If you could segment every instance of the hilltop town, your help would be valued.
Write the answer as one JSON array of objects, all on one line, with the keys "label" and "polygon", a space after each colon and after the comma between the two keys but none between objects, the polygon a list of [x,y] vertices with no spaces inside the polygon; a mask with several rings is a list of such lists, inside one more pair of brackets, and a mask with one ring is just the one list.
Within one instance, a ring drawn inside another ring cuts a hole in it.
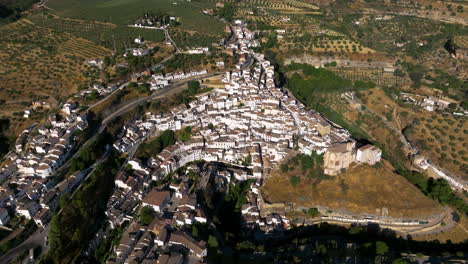
[{"label": "hilltop town", "polygon": [[[147,0],[132,2],[111,0],[97,4],[50,0],[32,4],[22,0],[15,4],[0,5],[0,32],[10,40],[0,40],[9,50],[0,64],[0,100],[0,263],[164,263],[333,263],[337,262],[422,263],[429,261],[466,261],[467,225],[466,102],[464,79],[466,39],[464,4],[421,3],[360,1],[341,3],[334,1],[222,1],[158,0],[159,8],[149,9]],[[439,17],[449,11],[450,18]]]}]

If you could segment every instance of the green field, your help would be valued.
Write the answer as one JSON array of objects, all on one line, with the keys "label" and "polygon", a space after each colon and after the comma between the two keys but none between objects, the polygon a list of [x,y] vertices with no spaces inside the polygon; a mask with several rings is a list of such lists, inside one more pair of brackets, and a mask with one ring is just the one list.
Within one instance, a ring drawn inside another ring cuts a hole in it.
[{"label": "green field", "polygon": [[94,42],[105,47],[112,49],[114,48],[114,43],[116,49],[122,49],[131,45],[131,44],[135,38],[141,36],[146,40],[158,42],[164,40],[164,34],[162,30],[135,28],[129,27],[125,25],[117,25],[102,23],[97,23],[93,21],[80,21],[42,15],[35,15],[28,18],[37,26],[48,28],[61,33],[69,33],[74,35]]},{"label": "green field", "polygon": [[112,23],[118,25],[127,25],[132,23],[136,18],[140,16],[146,11],[161,11],[180,18],[180,28],[183,30],[194,31],[207,34],[222,34],[223,27],[223,23],[216,18],[203,14],[201,9],[213,7],[213,3],[205,2],[189,2],[178,0],[50,0],[47,4],[53,14],[63,17],[87,20],[93,20]]}]

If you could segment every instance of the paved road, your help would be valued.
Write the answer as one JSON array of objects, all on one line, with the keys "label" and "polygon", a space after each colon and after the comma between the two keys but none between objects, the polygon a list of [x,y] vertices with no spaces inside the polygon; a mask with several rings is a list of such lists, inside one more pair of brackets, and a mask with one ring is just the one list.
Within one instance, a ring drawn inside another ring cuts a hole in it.
[{"label": "paved road", "polygon": [[171,93],[175,93],[183,89],[180,89],[190,81],[206,79],[211,77],[223,75],[224,73],[217,72],[215,73],[207,74],[199,77],[190,79],[177,83],[170,85],[155,92],[151,95],[146,97],[139,98],[135,100],[130,102],[123,106],[118,110],[114,112],[103,120],[102,122],[105,126],[108,122],[116,117],[121,115],[138,106],[156,99],[165,97]]},{"label": "paved road", "polygon": [[47,247],[45,243],[45,238],[46,238],[49,231],[49,230],[48,226],[46,228],[35,233],[22,243],[16,247],[12,249],[2,256],[0,258],[0,263],[7,263],[19,255],[24,253],[25,252],[26,252],[32,248],[41,247],[43,252],[47,250]]},{"label": "paved road", "polygon": [[[128,86],[131,81],[129,81],[121,85],[116,89],[114,91],[107,95],[102,99],[92,105],[88,107],[88,111],[107,100],[113,95],[119,91],[123,89]],[[154,69],[161,67],[164,63],[173,58],[178,52],[176,52],[163,60],[157,64],[150,67],[143,71],[143,72],[147,70]],[[141,73],[138,75],[141,76]]]},{"label": "paved road", "polygon": [[[174,93],[182,89],[184,85],[193,80],[201,80],[224,74],[218,72],[205,75],[168,86],[168,87],[161,89],[149,96],[141,98],[129,103],[110,115],[105,119],[103,121],[97,132],[81,146],[81,148],[90,144],[96,139],[99,134],[103,132],[108,122],[117,117],[144,103],[149,102],[155,99],[162,98],[171,93]],[[0,263],[8,263],[8,261],[30,249],[39,246],[43,246],[42,252],[46,252],[47,250],[44,245],[44,240],[48,233],[49,228],[47,225],[44,231],[36,232],[21,244],[7,252],[7,253],[0,258]],[[107,151],[106,154],[98,161],[89,168],[87,170],[91,169],[86,178],[90,176],[97,166],[100,163],[104,160],[108,153]],[[62,167],[68,166],[72,159],[79,154],[78,150]],[[136,149],[134,147],[132,153],[135,153]],[[80,185],[77,190],[82,186]],[[73,195],[77,192],[75,191]]]}]

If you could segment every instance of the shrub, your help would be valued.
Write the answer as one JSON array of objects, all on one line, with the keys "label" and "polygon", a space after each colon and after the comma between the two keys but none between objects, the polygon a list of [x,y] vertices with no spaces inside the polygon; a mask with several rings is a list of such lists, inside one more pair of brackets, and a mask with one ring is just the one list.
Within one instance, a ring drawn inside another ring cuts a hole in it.
[{"label": "shrub", "polygon": [[319,215],[319,212],[317,208],[309,208],[307,212],[307,214],[311,217],[315,217]]},{"label": "shrub", "polygon": [[300,183],[300,178],[297,176],[292,176],[291,175],[290,180],[291,185],[295,187],[296,186]]}]

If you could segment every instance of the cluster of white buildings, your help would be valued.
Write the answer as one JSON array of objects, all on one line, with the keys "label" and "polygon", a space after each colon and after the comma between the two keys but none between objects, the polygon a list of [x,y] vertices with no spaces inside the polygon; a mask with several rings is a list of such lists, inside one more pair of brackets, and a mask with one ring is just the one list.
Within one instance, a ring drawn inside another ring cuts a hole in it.
[{"label": "cluster of white buildings", "polygon": [[[143,165],[140,161],[133,160],[128,163],[133,169],[132,173],[120,173],[115,180],[116,188],[109,202],[106,213],[111,229],[121,225],[126,221],[132,222],[122,236],[119,243],[106,263],[146,263],[174,263],[172,261],[181,261],[176,263],[181,263],[190,259],[192,263],[203,263],[207,253],[207,249],[204,241],[197,241],[188,233],[184,231],[182,227],[196,223],[206,223],[207,219],[204,212],[197,200],[196,194],[191,190],[193,186],[187,177],[183,177],[161,189],[151,188],[149,186],[151,171],[157,169],[151,165],[152,161],[148,161],[149,167]],[[131,220],[137,209],[144,207],[152,208],[156,216],[149,225],[143,225]],[[173,248],[174,245],[183,246],[188,253],[184,255],[178,250]],[[198,166],[192,165],[187,168],[186,173],[192,170],[198,171]]]},{"label": "cluster of white buildings", "polygon": [[203,68],[203,70],[196,71],[198,70],[193,70],[189,72],[186,73],[182,71],[172,73],[168,73],[164,75],[162,74],[153,74],[149,80],[147,81],[150,85],[150,89],[153,91],[164,87],[168,85],[172,82],[181,80],[191,78],[202,75],[207,74],[207,70]]},{"label": "cluster of white buildings", "polygon": [[426,110],[427,111],[433,111],[437,109],[444,109],[448,107],[451,102],[441,99],[430,96],[421,96],[413,94],[405,93],[401,93],[401,99],[405,102],[413,104],[422,108]]},{"label": "cluster of white buildings", "polygon": [[254,53],[250,48],[255,35],[238,23],[234,28],[239,41],[231,46],[239,54],[254,57],[256,62],[250,69],[238,69],[231,72],[227,72],[223,79],[225,87],[217,89],[212,92],[196,96],[196,100],[190,103],[188,107],[182,105],[165,114],[147,114],[144,119],[135,121],[127,127],[122,137],[118,139],[114,146],[119,152],[125,152],[151,131],[178,130],[186,126],[191,126],[198,131],[189,141],[177,144],[165,150],[158,157],[157,161],[163,172],[169,173],[190,162],[196,160],[216,161],[234,164],[240,164],[250,155],[252,162],[250,166],[253,170],[253,178],[261,178],[264,172],[273,168],[275,164],[284,158],[297,140],[301,152],[310,154],[314,151],[321,153],[325,152],[328,147],[337,142],[342,142],[350,140],[350,134],[345,130],[334,127],[325,119],[315,112],[306,110],[303,105],[287,95],[274,85],[274,68],[262,54]]},{"label": "cluster of white buildings", "polygon": [[209,48],[207,47],[196,47],[198,48],[194,48],[187,50],[188,55],[189,54],[202,54],[207,53],[209,52]]},{"label": "cluster of white buildings", "polygon": [[139,48],[134,48],[131,50],[131,54],[134,56],[145,56],[149,54],[153,49],[150,47],[137,47]]},{"label": "cluster of white buildings", "polygon": [[94,84],[91,88],[84,90],[79,91],[75,96],[76,97],[80,97],[92,94],[94,92],[98,94],[96,95],[103,96],[107,95],[118,89],[118,85],[116,84],[107,85],[105,84]]},{"label": "cluster of white buildings", "polygon": [[[274,68],[263,55],[254,52],[249,48],[257,46],[254,34],[246,29],[242,23],[237,23],[234,29],[238,41],[228,47],[244,58],[234,70],[226,73],[223,79],[224,87],[197,96],[188,106],[181,105],[164,114],[147,113],[141,120],[137,120],[125,126],[123,132],[114,144],[114,148],[120,152],[128,152],[148,136],[166,130],[179,130],[188,126],[192,127],[192,134],[190,140],[170,146],[144,164],[138,161],[130,161],[132,168],[139,173],[141,178],[119,180],[115,183],[121,189],[129,189],[127,181],[133,184],[140,185],[150,179],[156,180],[194,161],[200,160],[220,162],[237,166],[247,166],[252,173],[241,172],[233,173],[236,180],[256,179],[248,194],[248,202],[242,209],[246,227],[259,228],[266,232],[289,227],[289,220],[284,216],[276,214],[260,217],[258,205],[258,188],[262,182],[263,176],[268,174],[291,150],[296,143],[302,153],[310,154],[314,151],[322,154],[332,145],[350,140],[350,135],[346,130],[335,127],[318,113],[306,110],[304,106],[275,86],[274,81]],[[133,192],[118,196],[118,200],[129,205],[137,197],[145,202],[140,193],[141,187],[136,187]],[[179,224],[188,224],[196,218],[188,218],[180,214],[174,220]],[[256,62],[249,68],[244,70],[241,66],[247,58],[253,58]],[[157,211],[169,200],[168,195],[159,199],[165,202],[152,206]],[[120,215],[119,221],[113,224],[119,224],[126,219]],[[153,80],[162,80],[163,76],[153,76]]]},{"label": "cluster of white buildings", "polygon": [[157,22],[157,18],[156,18],[145,16],[146,17],[137,20],[134,24],[128,26],[130,27],[139,28],[154,29],[158,29],[163,30],[168,28],[170,24],[169,23],[173,21],[177,21],[179,19],[171,15],[169,18],[168,24],[163,23],[163,26],[158,20]]},{"label": "cluster of white buildings", "polygon": [[27,219],[34,219],[39,226],[43,226],[50,216],[49,211],[55,210],[58,203],[58,197],[76,188],[83,178],[83,174],[77,174],[69,177],[64,181],[55,186],[54,179],[48,178],[69,159],[74,143],[74,132],[88,128],[86,114],[77,112],[77,105],[71,101],[62,105],[61,113],[50,116],[46,125],[28,128],[21,134],[16,143],[16,152],[9,156],[5,166],[0,169],[0,179],[7,179],[8,187],[0,190],[0,208],[9,208],[18,215],[23,216]]},{"label": "cluster of white buildings", "polygon": [[25,150],[22,149],[23,145],[17,144],[16,149],[18,156],[15,157],[14,162],[9,166],[15,166],[17,173],[21,176],[32,176],[47,177],[52,175],[56,169],[60,167],[67,159],[69,155],[69,151],[73,146],[74,133],[78,130],[83,130],[87,128],[87,118],[85,113],[78,114],[76,110],[77,105],[74,103],[65,103],[62,107],[60,115],[53,115],[49,117],[49,121],[46,125],[38,127],[35,131],[38,134],[31,135],[28,142],[24,143]]}]

